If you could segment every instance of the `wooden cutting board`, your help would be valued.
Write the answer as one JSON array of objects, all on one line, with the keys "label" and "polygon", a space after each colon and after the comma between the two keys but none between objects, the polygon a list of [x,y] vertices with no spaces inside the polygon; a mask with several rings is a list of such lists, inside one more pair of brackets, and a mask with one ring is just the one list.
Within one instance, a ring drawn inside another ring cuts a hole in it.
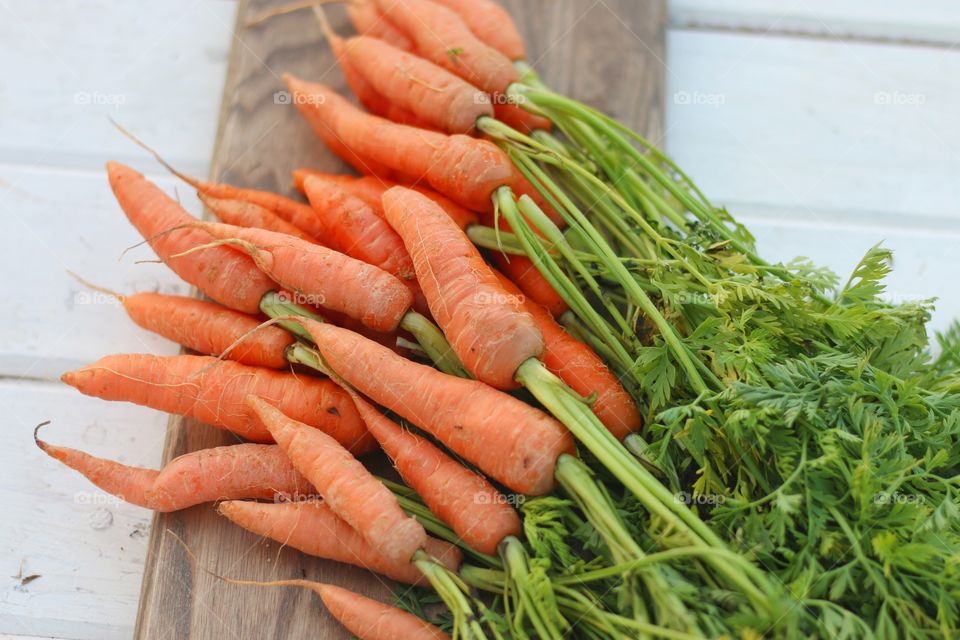
[{"label": "wooden cutting board", "polygon": [[[289,588],[266,589],[228,585],[204,571],[252,581],[298,578],[332,582],[376,598],[389,599],[392,584],[370,573],[341,564],[318,560],[243,531],[216,514],[212,504],[154,517],[135,636],[144,639],[349,638],[349,634],[325,611],[311,592]],[[244,27],[248,18],[287,1],[240,1],[210,177],[223,182],[292,194],[291,170],[303,166],[344,172],[345,166],[319,143],[291,105],[285,103],[281,78],[284,72],[325,83],[347,93],[340,72],[312,16],[305,12],[279,17],[257,27]],[[548,85],[611,114],[657,141],[663,132],[666,0],[507,0],[505,4],[526,38],[530,59]],[[175,416],[170,423],[163,460],[202,448],[235,443],[230,434]],[[351,32],[341,6],[327,9],[338,33]],[[178,535],[197,557],[193,560],[168,532]]]}]

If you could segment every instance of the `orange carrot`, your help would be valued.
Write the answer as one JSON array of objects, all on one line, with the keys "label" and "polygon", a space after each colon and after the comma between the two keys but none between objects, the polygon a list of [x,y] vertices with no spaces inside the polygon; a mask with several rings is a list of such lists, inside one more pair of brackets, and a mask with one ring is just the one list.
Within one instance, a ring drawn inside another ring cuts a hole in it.
[{"label": "orange carrot", "polygon": [[404,111],[411,113],[434,128],[451,133],[470,133],[474,131],[476,120],[483,116],[493,116],[494,110],[487,95],[458,76],[424,59],[395,47],[379,39],[362,35],[343,40],[328,30],[327,35],[337,60],[345,60],[350,70],[359,76],[378,94],[384,97]]},{"label": "orange carrot", "polygon": [[226,580],[232,584],[273,587],[284,586],[306,588],[317,594],[332,615],[359,640],[449,640],[449,636],[438,628],[413,614],[371,599],[338,586],[301,579],[289,579],[264,582],[237,580]]},{"label": "orange carrot", "polygon": [[[338,185],[373,208],[379,215],[383,216],[382,195],[389,189],[400,184],[390,180],[383,180],[374,176],[357,176],[330,174],[317,170],[301,168],[294,171],[294,181],[297,188],[303,191],[303,185],[307,176],[315,175]],[[435,202],[463,229],[477,222],[477,214],[467,209],[428,187],[421,185],[407,185]]]},{"label": "orange carrot", "polygon": [[303,189],[309,200],[323,222],[335,248],[355,258],[379,267],[405,281],[416,281],[413,265],[401,239],[377,211],[362,200],[354,196],[336,182],[315,175],[307,177],[303,184]]},{"label": "orange carrot", "polygon": [[479,467],[485,474],[516,492],[533,495],[548,493],[554,487],[553,470],[558,455],[575,450],[570,435],[559,422],[536,408],[478,381],[449,376],[430,367],[412,362],[373,342],[341,328],[301,318],[295,320],[307,329],[330,368],[343,379],[372,400],[398,414],[428,432],[457,454]]},{"label": "orange carrot", "polygon": [[511,127],[523,133],[530,133],[538,129],[550,130],[552,127],[552,122],[546,118],[532,113],[520,107],[518,103],[513,103],[507,98],[499,98],[500,101],[494,105],[495,117]]},{"label": "orange carrot", "polygon": [[388,20],[414,42],[417,53],[491,94],[503,93],[509,85],[519,79],[519,74],[509,59],[477,38],[458,15],[446,7],[428,0],[376,0],[377,7]]},{"label": "orange carrot", "polygon": [[111,188],[129,220],[149,243],[158,256],[185,281],[196,286],[211,298],[232,309],[253,314],[258,313],[260,300],[264,294],[276,288],[275,284],[253,264],[249,258],[226,247],[217,247],[212,250],[192,254],[186,259],[169,260],[172,256],[211,242],[211,237],[200,229],[191,228],[171,229],[191,222],[195,219],[140,173],[119,163],[109,162],[107,167]]},{"label": "orange carrot", "polygon": [[496,273],[502,285],[519,303],[524,310],[531,314],[545,341],[545,348],[541,359],[547,368],[584,398],[596,395],[591,408],[594,413],[613,435],[620,440],[641,427],[642,418],[635,403],[616,377],[603,362],[588,346],[577,340],[562,327],[544,307],[531,300],[526,300],[520,290],[502,274]]},{"label": "orange carrot", "polygon": [[92,365],[64,374],[61,379],[84,394],[108,400],[125,401],[189,417],[258,442],[272,442],[271,434],[248,410],[243,401],[248,394],[255,394],[268,399],[296,419],[324,431],[359,455],[375,448],[375,442],[364,426],[349,396],[330,380],[251,367],[210,357],[185,355],[164,357],[144,354],[125,354],[104,357]]},{"label": "orange carrot", "polygon": [[425,439],[403,429],[353,392],[354,402],[367,427],[381,445],[406,483],[418,492],[432,512],[445,522],[471,547],[483,553],[496,554],[498,544],[508,535],[520,535],[521,525],[519,516],[503,495],[482,476],[465,467]]},{"label": "orange carrot", "polygon": [[284,77],[294,97],[296,106],[322,139],[335,138],[357,156],[385,165],[407,177],[408,183],[425,179],[435,189],[466,208],[473,210],[492,210],[491,196],[496,187],[518,184],[520,176],[504,152],[491,142],[457,134],[451,136],[397,124],[363,112],[322,84],[305,82],[288,75]]},{"label": "orange carrot", "polygon": [[51,445],[37,438],[37,445],[47,454],[80,473],[99,488],[130,503],[155,511],[168,512],[184,509],[203,503],[226,499],[271,499],[279,495],[298,495],[309,490],[309,483],[294,470],[288,459],[276,445],[242,444],[205,449],[185,454],[170,461],[160,470],[128,466],[111,460],[98,458],[79,450]]},{"label": "orange carrot", "polygon": [[269,403],[251,395],[246,400],[248,406],[263,423],[297,469],[315,486],[331,509],[351,525],[374,548],[387,558],[396,562],[408,562],[426,543],[427,535],[422,525],[403,511],[393,493],[376,478],[347,450],[334,439],[320,431],[288,417]]},{"label": "orange carrot", "polygon": [[525,256],[513,255],[507,256],[496,250],[489,250],[488,255],[497,268],[507,276],[511,282],[521,290],[525,296],[535,303],[547,308],[554,317],[560,317],[569,307],[563,299],[543,276],[530,259]]},{"label": "orange carrot", "polygon": [[414,296],[403,282],[384,270],[325,247],[303,241],[293,237],[268,231],[208,222],[196,222],[195,225],[207,231],[210,235],[237,247],[251,257],[260,269],[283,287],[314,300],[319,305],[358,320],[371,329],[385,333],[393,332],[412,305]]},{"label": "orange carrot", "polygon": [[293,341],[293,337],[278,327],[270,326],[257,329],[261,323],[254,317],[194,298],[153,293],[141,293],[122,297],[122,302],[127,313],[136,324],[201,354],[208,355],[219,355],[235,344],[225,357],[247,365],[279,369],[289,367],[283,352]]},{"label": "orange carrot", "polygon": [[414,43],[405,35],[390,23],[383,15],[372,0],[351,1],[347,5],[348,16],[357,32],[362,35],[378,38],[403,51],[413,51]]},{"label": "orange carrot", "polygon": [[432,0],[443,5],[455,12],[478,38],[513,61],[526,59],[526,55],[524,43],[510,14],[501,6],[492,0]]},{"label": "orange carrot", "polygon": [[[372,546],[352,527],[326,504],[316,500],[274,504],[242,501],[222,502],[218,508],[220,513],[241,527],[255,534],[269,538],[310,555],[362,567],[406,584],[420,584],[426,582],[423,576],[410,561],[398,562],[390,560]],[[458,570],[462,559],[462,552],[452,544],[427,536],[425,551],[452,571]]]},{"label": "orange carrot", "polygon": [[351,64],[350,60],[334,47],[334,52],[347,83],[362,105],[370,112],[376,115],[398,123],[426,129],[436,129],[428,123],[422,120],[415,114],[403,108],[378,92],[374,86]]},{"label": "orange carrot", "polygon": [[201,191],[198,196],[205,206],[213,212],[221,221],[232,225],[259,228],[291,235],[307,241],[315,242],[316,238],[280,217],[273,212],[259,205],[246,201],[240,200],[216,198]]},{"label": "orange carrot", "polygon": [[414,191],[396,186],[383,195],[386,218],[403,239],[413,260],[417,276],[434,317],[466,368],[479,379],[501,389],[518,388],[514,375],[520,364],[531,358],[537,358],[543,351],[544,341],[530,314],[517,308],[493,272],[462,230],[433,202]]}]

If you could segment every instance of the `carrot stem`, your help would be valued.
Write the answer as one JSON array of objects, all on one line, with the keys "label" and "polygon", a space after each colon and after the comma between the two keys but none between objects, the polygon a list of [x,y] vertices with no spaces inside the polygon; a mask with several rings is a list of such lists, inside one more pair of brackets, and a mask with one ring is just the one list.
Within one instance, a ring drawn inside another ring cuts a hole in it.
[{"label": "carrot stem", "polygon": [[522,243],[515,234],[483,225],[471,225],[464,231],[469,238],[477,247],[498,251],[504,254],[526,256]]},{"label": "carrot stem", "polygon": [[475,615],[472,606],[465,593],[468,588],[458,577],[423,551],[419,550],[413,557],[413,563],[427,579],[453,615],[453,639],[476,640],[485,640],[486,636]]},{"label": "carrot stem", "polygon": [[[260,310],[270,318],[275,318],[287,316],[295,316],[306,317],[319,322],[325,322],[324,318],[309,309],[290,300],[283,294],[273,290],[262,297],[260,303]],[[302,339],[310,340],[310,335],[299,323],[283,320],[279,320],[277,324],[298,337]]]},{"label": "carrot stem", "polygon": [[467,370],[451,347],[443,333],[432,321],[415,311],[410,310],[401,318],[400,327],[411,333],[440,371],[448,374],[469,379],[473,377]]},{"label": "carrot stem", "polygon": [[[561,640],[569,628],[569,624],[559,613],[549,580],[536,580],[536,586],[532,584],[533,578],[530,571],[529,558],[521,542],[515,536],[508,536],[499,544],[500,554],[505,567],[504,594],[505,601],[513,593],[517,598],[517,615],[512,620],[508,617],[514,637],[522,637],[526,635],[522,629],[523,613],[528,618],[538,637],[543,640]],[[536,590],[536,596],[531,592]]]}]

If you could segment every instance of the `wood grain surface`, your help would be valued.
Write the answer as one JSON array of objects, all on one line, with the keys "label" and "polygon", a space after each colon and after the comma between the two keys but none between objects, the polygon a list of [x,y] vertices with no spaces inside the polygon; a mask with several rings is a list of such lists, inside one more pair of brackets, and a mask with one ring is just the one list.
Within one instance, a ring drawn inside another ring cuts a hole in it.
[{"label": "wood grain surface", "polygon": [[[346,638],[350,635],[327,614],[312,593],[293,589],[263,589],[228,585],[209,573],[251,580],[298,578],[327,581],[382,599],[389,599],[392,585],[366,571],[312,558],[249,534],[218,516],[210,504],[171,514],[159,514],[154,518],[135,637],[152,639],[263,638]],[[254,28],[244,28],[246,19],[284,1],[258,2],[242,0],[236,26],[210,177],[235,184],[291,193],[291,170],[302,165],[341,172],[345,166],[321,145],[287,102],[281,77],[284,72],[323,82],[345,91],[343,79],[310,14],[286,15]],[[505,3],[525,36],[531,61],[551,87],[601,108],[657,140],[663,132],[665,0],[511,0]],[[232,443],[231,436],[201,424],[174,418],[170,422],[163,460],[200,448]],[[342,33],[351,32],[340,6],[328,10],[335,28]],[[197,559],[193,560],[171,533],[182,539]]]}]

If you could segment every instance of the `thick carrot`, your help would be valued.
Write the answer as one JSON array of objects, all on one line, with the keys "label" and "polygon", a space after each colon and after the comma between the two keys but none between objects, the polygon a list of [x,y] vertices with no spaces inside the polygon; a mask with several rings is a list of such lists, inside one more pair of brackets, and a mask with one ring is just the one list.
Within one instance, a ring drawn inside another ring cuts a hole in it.
[{"label": "thick carrot", "polygon": [[346,61],[351,69],[365,80],[377,92],[405,111],[415,114],[419,119],[440,130],[450,133],[470,133],[474,131],[476,120],[483,116],[493,116],[494,110],[487,95],[458,76],[422,58],[394,47],[379,39],[362,35],[343,40],[330,33],[332,47],[337,55]]},{"label": "thick carrot", "polygon": [[460,456],[476,465],[486,474],[516,492],[532,495],[548,493],[554,486],[553,471],[556,459],[562,453],[574,451],[573,441],[561,424],[545,413],[515,398],[478,381],[454,377],[403,358],[378,344],[341,328],[304,319],[296,319],[310,334],[328,365],[342,378],[372,400],[398,414],[431,434]]},{"label": "thick carrot", "polygon": [[258,313],[260,300],[264,294],[276,288],[275,284],[253,264],[249,258],[226,247],[195,253],[185,258],[170,260],[172,256],[211,242],[210,236],[200,229],[190,228],[171,229],[195,221],[192,217],[162,191],[138,172],[117,162],[108,162],[107,169],[111,188],[129,220],[149,243],[158,256],[182,278],[202,290],[205,294],[229,308],[253,314]]},{"label": "thick carrot", "polygon": [[485,44],[474,35],[458,15],[446,7],[428,0],[376,0],[377,7],[385,17],[415,43],[417,53],[491,94],[503,93],[509,85],[519,79],[519,74],[509,58]]},{"label": "thick carrot", "polygon": [[318,305],[346,315],[377,331],[389,333],[394,331],[413,303],[413,295],[405,284],[383,269],[322,246],[306,242],[290,236],[262,230],[208,222],[194,223],[219,240],[229,242],[250,256],[261,270],[282,286],[315,301]]},{"label": "thick carrot", "polygon": [[580,395],[586,398],[596,395],[591,407],[592,411],[619,441],[642,426],[642,419],[636,404],[613,373],[589,347],[572,336],[557,322],[547,309],[533,301],[526,299],[519,288],[502,274],[497,273],[501,283],[526,312],[531,314],[545,341],[545,348],[541,359],[547,368]]},{"label": "thick carrot", "polygon": [[526,59],[526,55],[524,43],[515,23],[509,13],[500,5],[492,0],[433,0],[457,13],[463,21],[478,38],[513,61]]},{"label": "thick carrot", "polygon": [[[382,216],[383,215],[382,196],[389,189],[400,184],[394,181],[381,179],[374,176],[357,176],[330,174],[317,170],[301,168],[294,171],[294,181],[297,188],[303,191],[303,185],[307,176],[315,175],[331,182],[335,182],[352,195],[364,201]],[[435,202],[463,229],[477,222],[477,214],[469,210],[430,188],[422,185],[407,185]]]},{"label": "thick carrot", "polygon": [[516,307],[496,276],[462,230],[433,202],[414,191],[397,186],[383,195],[386,218],[403,239],[416,267],[417,276],[434,317],[466,368],[479,379],[501,389],[518,388],[514,375],[520,364],[531,358],[537,358],[543,351],[544,341],[530,314]]},{"label": "thick carrot", "polygon": [[310,490],[309,484],[292,466],[285,454],[275,445],[241,444],[194,451],[175,458],[159,470],[128,466],[111,460],[98,458],[79,450],[52,445],[37,439],[38,446],[47,454],[80,473],[99,488],[130,503],[159,512],[176,511],[207,502],[229,499],[271,499],[279,495],[298,495]]},{"label": "thick carrot", "polygon": [[330,380],[251,367],[210,357],[185,355],[164,357],[144,354],[124,354],[104,357],[92,365],[64,374],[61,379],[84,394],[108,400],[125,401],[193,418],[257,442],[272,442],[271,434],[249,411],[244,403],[246,395],[255,394],[267,399],[298,420],[324,431],[359,455],[375,448],[375,442],[364,426],[349,396]]},{"label": "thick carrot", "polygon": [[248,396],[247,404],[267,428],[298,470],[315,486],[331,509],[358,531],[370,545],[387,558],[396,562],[408,562],[426,543],[427,535],[422,525],[404,513],[393,493],[377,479],[347,450],[334,439],[320,431],[288,417],[269,403],[254,396]]},{"label": "thick carrot", "polygon": [[205,206],[213,212],[221,221],[232,225],[259,228],[291,235],[307,241],[315,242],[317,238],[282,218],[272,211],[256,204],[242,200],[216,198],[199,191],[198,196]]},{"label": "thick carrot", "polygon": [[392,25],[380,11],[373,0],[359,0],[346,3],[348,16],[356,31],[362,35],[378,38],[401,50],[408,51],[413,51],[414,43],[398,29]]},{"label": "thick carrot", "polygon": [[289,367],[283,352],[293,341],[293,336],[278,327],[271,326],[258,329],[260,321],[254,317],[194,298],[153,293],[141,293],[122,297],[122,302],[127,313],[136,324],[203,355],[220,355],[230,347],[236,344],[224,357],[247,365],[279,369]]},{"label": "thick carrot", "polygon": [[385,165],[406,177],[406,182],[416,182],[424,178],[436,190],[468,209],[480,211],[492,210],[491,196],[496,187],[516,185],[521,177],[504,152],[491,142],[462,135],[446,136],[442,134],[393,123],[361,111],[323,84],[305,82],[286,74],[285,79],[294,96],[297,107],[322,139],[335,138],[357,156]]},{"label": "thick carrot", "polygon": [[427,129],[435,129],[430,124],[422,120],[415,114],[405,109],[381,94],[375,88],[351,63],[349,59],[334,47],[333,49],[345,79],[353,92],[360,102],[369,112],[397,123]]},{"label": "thick carrot", "polygon": [[370,431],[379,442],[406,483],[418,492],[432,512],[445,522],[471,547],[483,553],[496,554],[498,544],[508,535],[520,535],[521,525],[519,516],[501,493],[482,476],[465,467],[425,439],[399,426],[357,395],[352,393],[358,410]]},{"label": "thick carrot", "polygon": [[[390,560],[372,546],[352,527],[326,504],[317,500],[281,503],[263,503],[243,501],[220,502],[219,512],[244,529],[294,548],[310,555],[362,567],[406,584],[421,584],[426,580],[411,562],[397,562]],[[462,560],[462,552],[452,544],[428,536],[425,551],[453,571],[457,571]]]}]

